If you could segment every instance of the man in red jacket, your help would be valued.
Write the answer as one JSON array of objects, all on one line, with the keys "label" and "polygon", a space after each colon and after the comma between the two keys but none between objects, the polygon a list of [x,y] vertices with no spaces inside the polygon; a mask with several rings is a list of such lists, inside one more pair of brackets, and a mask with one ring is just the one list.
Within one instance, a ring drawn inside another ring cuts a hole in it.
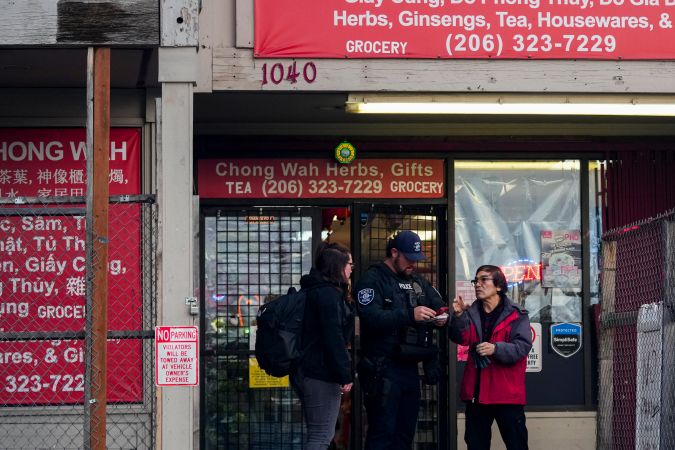
[{"label": "man in red jacket", "polygon": [[460,397],[466,404],[466,425],[464,438],[469,450],[490,450],[492,422],[496,420],[502,437],[508,450],[528,450],[528,436],[524,411],[526,401],[525,386],[525,377],[527,356],[532,345],[528,313],[510,300],[506,295],[508,286],[504,274],[498,266],[485,265],[478,268],[473,283],[477,300],[469,307],[460,296],[453,300],[453,315],[450,325],[450,339],[458,344],[469,346],[470,350],[461,386]]}]

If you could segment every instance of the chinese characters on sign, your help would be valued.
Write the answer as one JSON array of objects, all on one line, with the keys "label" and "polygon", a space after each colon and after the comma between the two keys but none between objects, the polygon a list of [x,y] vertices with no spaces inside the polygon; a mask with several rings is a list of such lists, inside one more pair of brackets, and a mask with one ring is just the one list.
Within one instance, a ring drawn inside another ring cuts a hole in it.
[{"label": "chinese characters on sign", "polygon": [[492,58],[585,59],[671,59],[675,53],[675,41],[672,37],[675,0],[379,0],[255,0],[255,56],[275,58]]},{"label": "chinese characters on sign", "polygon": [[[24,206],[4,207],[0,220],[0,330],[7,332],[54,332],[83,330],[85,318],[85,220],[84,216],[24,213]],[[85,129],[1,129],[0,134],[0,196],[4,198],[32,197],[85,196]],[[0,404],[8,405],[77,403],[83,401],[84,381],[84,353],[82,340],[45,340],[37,341],[0,342]],[[139,330],[142,325],[142,301],[140,256],[140,211],[137,204],[110,207],[109,220],[110,241],[108,266],[109,288],[109,330]],[[112,402],[142,401],[142,376],[141,341],[132,339],[108,341],[109,376],[108,399]],[[111,129],[109,182],[111,195],[140,194],[140,131],[136,129]]]},{"label": "chinese characters on sign", "polygon": [[335,161],[319,159],[288,160],[284,161],[268,159],[241,159],[237,160],[200,160],[198,164],[199,194],[201,198],[441,198],[445,195],[444,160],[431,160],[363,159],[347,165],[340,164]]}]

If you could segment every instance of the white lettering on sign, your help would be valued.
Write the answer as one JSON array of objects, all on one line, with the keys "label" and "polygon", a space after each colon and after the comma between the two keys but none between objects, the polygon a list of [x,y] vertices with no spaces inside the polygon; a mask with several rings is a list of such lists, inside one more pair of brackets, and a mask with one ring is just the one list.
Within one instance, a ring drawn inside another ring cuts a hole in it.
[{"label": "white lettering on sign", "polygon": [[[432,58],[605,59],[657,60],[670,58],[675,50],[675,40],[671,39],[675,0],[365,0],[347,0],[321,3],[319,8],[315,0],[255,0],[256,31],[254,54],[258,57],[271,58]],[[271,72],[272,83],[279,84],[286,73],[281,63],[275,63]],[[288,73],[298,78],[297,69],[289,69]],[[264,85],[268,75],[264,68]],[[302,29],[298,30],[298,21],[302,22]]]},{"label": "white lettering on sign", "polygon": [[156,386],[198,386],[198,328],[189,326],[168,326],[164,327],[160,326],[155,328],[156,362]]},{"label": "white lettering on sign", "polygon": [[265,179],[269,180],[274,178],[274,167],[270,166],[256,165],[255,164],[251,165],[240,164],[237,162],[218,162],[215,167],[216,174],[221,177],[262,177]]},{"label": "white lettering on sign", "polygon": [[391,192],[406,193],[438,194],[442,194],[443,183],[439,182],[408,181],[392,181],[390,186]]},{"label": "white lettering on sign", "polygon": [[61,319],[66,318],[85,319],[85,305],[59,305],[55,306],[51,305],[40,305],[37,309],[39,319],[41,318]]},{"label": "white lettering on sign", "polygon": [[16,141],[14,142],[0,142],[0,160],[5,161],[60,161],[63,157],[64,152],[62,143],[57,141],[43,142],[26,142]]},{"label": "white lettering on sign", "polygon": [[281,163],[282,174],[285,176],[297,176],[301,177],[314,176],[319,176],[319,168],[316,164],[308,163],[306,166],[299,163],[285,163]]},{"label": "white lettering on sign", "polygon": [[[86,141],[81,141],[0,141],[0,161],[6,162],[9,161],[17,162],[34,161],[61,161],[65,158],[77,161],[85,159],[86,149]],[[120,160],[127,161],[127,142],[122,142],[110,141],[110,161]],[[70,155],[63,149],[67,147],[70,151]]]},{"label": "white lettering on sign", "polygon": [[382,54],[401,55],[405,55],[406,53],[407,42],[390,41],[379,41],[357,40],[347,40],[345,49],[347,53],[361,53]]},{"label": "white lettering on sign", "polygon": [[341,177],[356,177],[354,176],[363,177],[381,177],[378,167],[363,164],[359,162],[359,163],[347,165],[339,165],[332,163],[326,165],[326,175],[332,177],[340,176]]},{"label": "white lettering on sign", "polygon": [[[6,332],[43,332],[84,329],[86,314],[86,220],[84,216],[21,213],[18,209],[16,214],[0,217],[0,330]],[[84,196],[86,192],[86,130],[82,128],[2,128],[0,132],[0,197],[40,197]],[[44,340],[38,341],[0,342],[0,366],[6,375],[0,376],[0,405],[15,406],[40,404],[53,405],[80,404],[84,401],[84,341]],[[110,210],[110,236],[108,261],[109,287],[107,296],[110,329],[137,329],[142,326],[142,255],[141,208]],[[125,381],[109,385],[108,402],[136,403],[143,401],[143,347],[141,342],[131,340],[108,340],[108,359],[116,364],[109,366],[109,379]],[[110,129],[110,164],[108,178],[111,195],[134,195],[140,193],[140,176],[141,130],[137,128]]]},{"label": "white lettering on sign", "polygon": [[197,329],[172,328],[170,332],[170,339],[172,342],[183,341],[197,341]]},{"label": "white lettering on sign", "polygon": [[406,198],[442,198],[445,194],[445,169],[443,160],[426,159],[414,161],[395,159],[367,159],[349,164],[341,164],[320,159],[296,160],[291,161],[270,159],[242,159],[238,160],[200,160],[198,164],[199,176],[199,195],[204,198]]},{"label": "white lettering on sign", "polygon": [[409,163],[393,163],[391,166],[391,171],[394,176],[403,177],[430,177],[434,175],[433,167],[429,165],[420,164],[416,162]]}]

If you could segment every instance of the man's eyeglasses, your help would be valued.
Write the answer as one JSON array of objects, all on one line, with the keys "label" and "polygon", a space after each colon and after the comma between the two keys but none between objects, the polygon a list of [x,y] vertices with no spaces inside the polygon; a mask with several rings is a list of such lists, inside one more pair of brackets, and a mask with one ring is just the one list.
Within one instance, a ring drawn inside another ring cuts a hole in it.
[{"label": "man's eyeglasses", "polygon": [[471,280],[471,283],[474,287],[478,285],[478,284],[485,285],[487,281],[492,280],[493,280],[493,278],[485,276],[484,276]]}]

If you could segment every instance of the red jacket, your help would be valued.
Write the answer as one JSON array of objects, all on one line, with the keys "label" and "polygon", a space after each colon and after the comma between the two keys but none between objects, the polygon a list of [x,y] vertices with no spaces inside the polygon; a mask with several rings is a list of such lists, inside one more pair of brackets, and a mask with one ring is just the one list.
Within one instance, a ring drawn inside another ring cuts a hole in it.
[{"label": "red jacket", "polygon": [[[496,345],[495,353],[489,357],[491,363],[480,371],[480,389],[477,401],[483,404],[526,404],[525,379],[527,356],[532,345],[532,338],[528,313],[505,297],[503,310],[496,322],[489,342]],[[482,307],[482,302],[477,299],[463,315],[457,318],[453,315],[449,326],[450,338],[453,342],[473,348],[476,344],[482,342],[479,307]],[[465,401],[470,401],[474,398],[477,370],[474,364],[472,352],[470,350],[460,390],[460,398]]]}]

